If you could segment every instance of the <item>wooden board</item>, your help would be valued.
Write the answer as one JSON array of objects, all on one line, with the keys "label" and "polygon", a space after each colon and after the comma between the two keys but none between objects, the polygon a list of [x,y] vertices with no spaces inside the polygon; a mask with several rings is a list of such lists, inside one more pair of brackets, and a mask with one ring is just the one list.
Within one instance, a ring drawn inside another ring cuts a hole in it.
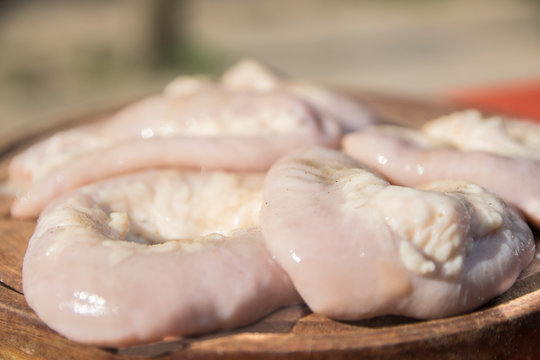
[{"label": "wooden board", "polygon": [[[470,314],[432,321],[419,321],[402,317],[390,316],[355,322],[332,321],[320,315],[313,314],[303,305],[285,308],[250,326],[230,332],[218,333],[126,349],[106,349],[78,344],[63,338],[43,324],[26,304],[22,294],[21,265],[27,243],[36,222],[15,220],[9,217],[10,197],[0,195],[0,359],[136,359],[156,357],[160,359],[192,358],[197,359],[227,358],[232,359],[275,359],[279,358],[342,359],[357,357],[368,359],[473,359],[491,359],[495,358],[532,359],[540,358],[540,347],[536,344],[540,336],[540,260],[536,259],[510,290]],[[386,121],[415,127],[429,119],[452,110],[448,105],[363,93],[357,97],[370,106],[379,117]],[[110,109],[62,119],[28,131],[21,131],[14,137],[0,139],[0,180],[6,177],[7,164],[14,152],[42,136],[71,124],[95,120],[111,113],[115,109]]]}]

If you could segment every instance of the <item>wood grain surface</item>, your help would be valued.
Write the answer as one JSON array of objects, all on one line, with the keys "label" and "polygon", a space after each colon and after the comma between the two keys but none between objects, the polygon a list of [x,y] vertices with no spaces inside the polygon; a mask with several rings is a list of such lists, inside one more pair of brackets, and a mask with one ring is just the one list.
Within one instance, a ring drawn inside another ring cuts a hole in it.
[{"label": "wood grain surface", "polygon": [[[389,316],[354,322],[334,321],[310,312],[303,304],[279,310],[257,323],[234,331],[217,333],[125,349],[106,349],[78,344],[63,338],[43,324],[26,304],[22,293],[21,266],[27,243],[36,223],[31,220],[16,220],[9,217],[9,206],[13,198],[0,194],[0,359],[136,359],[147,358],[170,359],[276,359],[280,358],[341,359],[355,358],[370,359],[540,359],[540,347],[536,344],[540,337],[540,260],[536,259],[523,273],[510,290],[470,314],[429,321],[420,321],[402,317]],[[371,107],[375,114],[384,121],[416,127],[428,119],[448,112],[454,108],[445,104],[371,94],[357,94],[358,99]],[[112,113],[114,108],[69,117],[18,133],[8,139],[0,139],[0,180],[6,179],[8,161],[14,153],[41,137],[70,125],[100,119]]]}]

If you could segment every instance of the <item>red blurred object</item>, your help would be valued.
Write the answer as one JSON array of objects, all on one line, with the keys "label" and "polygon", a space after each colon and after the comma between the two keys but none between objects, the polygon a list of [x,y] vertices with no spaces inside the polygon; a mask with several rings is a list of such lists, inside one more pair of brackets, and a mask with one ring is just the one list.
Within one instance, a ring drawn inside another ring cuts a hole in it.
[{"label": "red blurred object", "polygon": [[450,99],[461,106],[473,107],[492,112],[503,113],[520,117],[533,119],[540,122],[540,79],[536,79],[526,83],[500,85],[487,88],[483,88],[459,91],[454,92],[449,95]]}]

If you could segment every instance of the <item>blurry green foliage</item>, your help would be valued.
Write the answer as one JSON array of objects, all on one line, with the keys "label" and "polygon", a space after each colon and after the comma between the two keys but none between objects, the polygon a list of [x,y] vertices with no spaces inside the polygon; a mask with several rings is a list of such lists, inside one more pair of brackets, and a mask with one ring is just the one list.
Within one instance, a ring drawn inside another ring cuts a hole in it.
[{"label": "blurry green foliage", "polygon": [[226,56],[219,54],[219,53],[189,39],[185,39],[183,42],[172,48],[165,61],[157,67],[161,67],[165,70],[188,74],[194,74],[203,73],[212,75],[216,75],[220,73],[228,62]]}]

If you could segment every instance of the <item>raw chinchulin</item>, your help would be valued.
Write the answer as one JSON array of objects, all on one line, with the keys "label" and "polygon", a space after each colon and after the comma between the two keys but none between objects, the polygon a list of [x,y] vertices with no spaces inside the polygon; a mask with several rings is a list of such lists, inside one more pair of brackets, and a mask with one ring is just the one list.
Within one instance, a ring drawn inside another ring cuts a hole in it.
[{"label": "raw chinchulin", "polygon": [[463,151],[484,151],[501,155],[536,160],[540,160],[540,125],[529,122],[503,118],[498,116],[484,117],[477,110],[468,110],[447,115],[428,122],[421,129],[426,136],[450,144]]},{"label": "raw chinchulin", "polygon": [[459,179],[476,183],[495,193],[522,211],[533,225],[540,226],[540,132],[540,125],[498,118],[482,118],[478,112],[468,111],[453,114],[427,123],[421,131],[392,126],[373,126],[345,136],[343,140],[343,148],[346,153],[368,165],[382,174],[393,183],[408,186],[415,186],[430,181],[449,179]]},{"label": "raw chinchulin", "polygon": [[[422,133],[389,127],[363,128],[373,120],[363,108],[346,97],[326,89],[280,77],[254,61],[245,61],[228,70],[218,83],[195,77],[180,77],[168,85],[164,92],[128,106],[108,120],[63,131],[33,146],[13,159],[9,170],[10,182],[28,184],[27,190],[12,204],[13,217],[40,216],[23,263],[23,289],[28,304],[48,326],[75,341],[106,346],[125,346],[238,327],[250,323],[280,307],[299,302],[301,296],[313,311],[338,319],[353,320],[386,314],[397,314],[420,318],[435,318],[469,311],[508,289],[534,255],[534,239],[522,216],[484,186],[519,207],[535,225],[540,225],[539,157],[529,150],[540,148],[540,137],[531,136],[531,127],[479,122],[477,114],[467,112],[468,128],[460,131],[461,122],[427,125]],[[394,183],[416,186],[429,180],[445,180],[411,188],[394,186],[356,160],[335,150],[345,133],[344,150],[380,171]],[[460,143],[444,137],[446,133],[459,134]]]},{"label": "raw chinchulin", "polygon": [[12,207],[12,215],[19,217],[37,216],[48,202],[66,191],[98,180],[127,172],[154,167],[191,167],[213,169],[258,171],[267,169],[276,159],[295,148],[311,144],[338,147],[342,131],[360,128],[373,120],[363,108],[343,96],[318,87],[283,80],[256,62],[246,61],[235,66],[226,73],[220,82],[212,82],[204,78],[180,77],[169,84],[163,93],[143,100],[125,108],[108,120],[95,124],[86,125],[58,133],[32,147],[14,158],[9,169],[10,182],[28,183],[28,191],[22,192]]},{"label": "raw chinchulin", "polygon": [[58,199],[42,213],[24,259],[23,272],[23,285],[25,297],[29,305],[46,324],[66,337],[80,342],[110,346],[122,346],[161,340],[166,337],[196,334],[237,327],[256,320],[279,307],[299,302],[299,297],[288,277],[265,249],[260,231],[257,227],[262,195],[262,175],[218,172],[194,173],[169,170],[148,172],[116,178],[79,189]]},{"label": "raw chinchulin", "polygon": [[355,160],[337,151],[315,147],[288,154],[270,169],[265,182],[264,199],[261,215],[261,227],[268,248],[289,275],[303,299],[313,311],[336,319],[353,320],[386,314],[396,314],[419,318],[436,318],[469,311],[507,290],[534,255],[534,241],[531,231],[518,213],[493,194],[476,185],[461,181],[447,181],[432,183],[417,189],[394,186]]}]

